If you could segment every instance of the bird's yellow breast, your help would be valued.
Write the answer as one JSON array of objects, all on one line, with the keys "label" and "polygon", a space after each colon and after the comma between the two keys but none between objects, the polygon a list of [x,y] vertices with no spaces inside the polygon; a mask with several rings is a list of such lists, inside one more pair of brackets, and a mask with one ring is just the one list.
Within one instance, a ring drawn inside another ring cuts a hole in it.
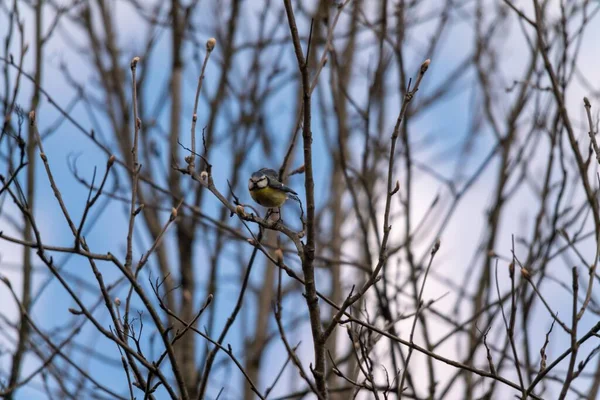
[{"label": "bird's yellow breast", "polygon": [[265,207],[272,208],[277,207],[281,207],[287,199],[287,193],[283,192],[284,191],[274,189],[267,186],[267,187],[261,189],[257,189],[250,191],[251,197],[259,204]]}]

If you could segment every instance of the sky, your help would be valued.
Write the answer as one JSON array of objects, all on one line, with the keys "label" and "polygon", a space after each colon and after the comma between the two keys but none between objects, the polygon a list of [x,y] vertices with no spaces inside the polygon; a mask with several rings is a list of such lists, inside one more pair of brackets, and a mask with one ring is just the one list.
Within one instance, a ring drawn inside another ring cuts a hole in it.
[{"label": "sky", "polygon": [[[493,140],[489,132],[482,132],[467,165],[458,165],[456,146],[469,132],[470,108],[479,99],[467,84],[473,79],[473,70],[456,83],[458,95],[442,102],[411,122],[411,132],[432,142],[419,146],[418,158],[449,177],[456,168],[463,168],[467,175],[483,160]],[[494,161],[485,171],[461,202],[441,237],[440,259],[432,265],[436,274],[455,281],[467,275],[466,270],[485,229],[485,213],[492,198],[498,162]],[[68,163],[75,162],[79,173],[89,179],[96,166],[101,173],[106,162],[106,156],[98,152],[95,146],[71,125],[65,123],[44,142],[45,151],[68,208],[76,221],[80,219],[87,192],[73,177]],[[408,50],[407,72],[413,75],[425,58],[431,58],[432,63],[415,101],[442,82],[445,74],[471,51],[473,26],[463,20],[455,25],[434,55],[421,54],[434,24],[424,24],[418,31],[422,45]],[[74,94],[67,86],[59,69],[62,60],[81,81],[87,81],[90,75],[79,56],[68,50],[63,35],[55,35],[46,48],[44,87],[63,108],[72,101]],[[91,247],[98,253],[109,251],[124,255],[124,236],[117,233],[126,231],[125,208],[119,204],[108,202],[97,208],[98,220],[86,238]],[[38,162],[38,197],[35,212],[43,238],[56,245],[67,245],[73,240],[42,169]],[[511,198],[505,209],[496,249],[499,254],[510,256],[511,234],[527,234],[536,208],[532,191],[522,190]],[[56,327],[74,323],[77,319],[63,311],[74,305],[53,280],[35,307],[33,315],[45,326]],[[527,48],[513,15],[513,21],[502,43],[504,56],[499,62],[509,85],[520,76],[526,61],[522,56]],[[416,172],[413,219],[418,222],[425,214],[434,198],[441,193],[440,210],[449,207],[448,193],[438,182],[424,174]],[[142,59],[140,68],[151,68],[152,92],[143,94],[151,103],[159,98],[169,63],[169,32],[161,35],[157,51],[148,59]],[[132,7],[119,1],[116,10],[119,42],[126,48],[127,57],[137,55],[144,34],[136,23]],[[590,23],[577,64],[582,74],[598,87],[599,83],[600,48],[595,38],[600,37],[600,23]],[[268,124],[274,130],[289,131],[295,117],[290,99],[295,93],[294,85],[289,85],[267,103],[271,110]],[[567,109],[579,128],[579,134],[585,135],[582,97],[586,95],[600,104],[600,99],[577,81],[568,90],[566,96]],[[187,134],[195,81],[198,71],[191,67],[186,72],[184,95],[186,99],[182,129]],[[66,271],[92,283],[93,278],[84,260],[58,257]],[[310,332],[306,323],[291,335],[292,342],[302,341],[300,355],[307,365],[311,358]],[[17,246],[0,240],[1,265],[19,265],[23,251]],[[220,316],[228,315],[237,293],[237,282],[231,282],[221,288],[222,293],[230,294],[214,304]],[[79,336],[79,342],[103,352],[111,351],[111,344],[95,335],[87,325]],[[325,135],[315,130],[315,171],[331,168],[325,156]],[[41,128],[51,126],[58,116],[57,111],[44,99],[37,116]],[[442,281],[430,278],[425,287],[424,300],[437,298],[449,289]],[[570,315],[570,302],[565,292],[550,298],[550,305],[562,316]],[[549,316],[541,310],[532,317],[539,321],[530,336],[538,338],[548,330]],[[245,166],[248,173],[264,165],[264,155],[257,146]],[[97,377],[105,383],[123,379],[120,368],[103,368]],[[568,337],[557,334],[549,347],[549,360],[568,345]],[[228,190],[225,181],[231,172],[215,163],[215,180],[222,193]],[[214,90],[219,65],[215,62],[208,64],[205,84],[208,91]],[[283,361],[280,345],[267,349],[267,358],[276,370]],[[5,289],[0,287],[0,302],[7,305],[7,314],[16,318],[14,305]],[[27,41],[31,43],[33,35],[30,10],[23,6]],[[20,287],[20,277],[16,268],[0,268],[16,287]],[[246,1],[241,11],[254,19],[261,6]],[[137,230],[136,255],[149,246],[148,238]],[[78,122],[87,127],[92,123],[79,105],[73,112]],[[290,372],[273,394],[283,393],[297,378]],[[101,269],[106,281],[119,277],[115,268],[105,263]],[[349,90],[359,97],[370,77],[358,68],[355,74],[364,74],[363,85],[358,84]],[[40,392],[29,388],[19,392],[19,399],[42,398]],[[258,28],[249,23],[239,34],[238,40],[253,36]],[[454,359],[459,353],[455,345],[448,343],[441,350],[444,355]],[[248,71],[248,59],[240,56],[236,68],[242,78]],[[25,82],[19,101],[28,105],[31,85]],[[241,348],[240,331],[233,329],[227,340]],[[399,109],[400,97],[396,94],[389,98],[389,110]],[[217,216],[218,205],[213,199],[207,202],[207,212]],[[252,275],[253,284],[261,281],[262,260]],[[234,275],[238,268],[233,262],[222,269],[224,275]],[[317,181],[316,194],[326,193],[329,182]],[[392,111],[385,123],[387,131],[391,133],[396,116]],[[290,185],[301,192],[303,184],[301,177],[290,179]],[[214,26],[204,21],[200,30],[208,38]],[[422,254],[426,254],[436,237],[429,237],[423,243]],[[517,2],[519,7],[532,16],[530,2]],[[217,380],[238,372],[228,365]],[[0,355],[0,370],[5,370],[11,359]],[[206,104],[201,102],[199,120],[206,121]],[[77,358],[93,369],[95,362],[81,355]],[[591,318],[582,320],[582,331],[596,322]],[[531,168],[542,168],[544,159],[533,159]],[[0,229],[11,235],[11,227],[0,219]],[[4,204],[3,213],[16,213],[15,206]],[[31,52],[26,58],[26,69],[31,70],[33,60]],[[435,363],[442,374],[454,372],[445,366]],[[330,124],[325,116],[315,115],[314,126],[319,127],[323,117]],[[413,365],[422,365],[423,358],[414,353]],[[25,367],[25,372],[38,365],[30,358]],[[45,278],[35,278],[35,288],[43,287]],[[273,154],[280,154],[286,143],[283,139]],[[401,234],[392,230],[392,241],[401,241]],[[294,308],[291,300],[284,308],[293,316]],[[298,25],[301,32],[309,31],[305,20]],[[504,278],[500,286],[506,288],[506,269],[499,272]],[[293,53],[290,49],[283,55],[293,62]],[[216,396],[219,384],[212,387],[209,395]],[[443,310],[450,307],[453,301],[438,305]],[[217,155],[228,157],[223,145]],[[162,112],[157,118],[166,120],[169,112]],[[343,250],[351,256],[356,252],[350,247]],[[558,1],[553,1],[550,9],[558,10]],[[219,42],[213,56],[218,61]],[[365,60],[374,55],[365,50]],[[227,398],[236,398],[236,393],[229,392]],[[199,274],[199,283],[208,279]],[[198,302],[207,294],[198,293]],[[398,84],[390,78],[390,88]],[[90,303],[96,297],[84,296]],[[287,34],[287,29],[280,29],[280,35]],[[280,160],[266,160],[277,165]],[[222,119],[216,122],[226,128]],[[329,75],[325,69],[322,80]],[[242,181],[239,193],[246,185]],[[8,344],[0,339],[3,348]],[[224,317],[216,325],[226,322]],[[400,324],[400,331],[408,329]]]}]

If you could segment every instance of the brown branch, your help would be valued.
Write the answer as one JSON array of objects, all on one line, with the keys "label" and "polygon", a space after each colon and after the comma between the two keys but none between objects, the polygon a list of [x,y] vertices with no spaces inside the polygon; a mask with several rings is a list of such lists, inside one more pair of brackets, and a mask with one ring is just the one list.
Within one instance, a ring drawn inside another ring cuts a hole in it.
[{"label": "brown branch", "polygon": [[[434,258],[439,249],[440,245],[439,239],[435,244],[431,251],[430,259],[426,268],[420,290],[418,294],[416,307],[417,307],[413,321],[410,333],[409,338],[410,343],[413,344],[414,334],[417,323],[419,319],[419,315],[423,307],[422,301],[422,297],[427,278]],[[413,347],[410,347],[406,360],[404,364],[404,369],[400,380],[398,394],[398,398],[401,399],[404,391],[404,382],[406,378],[409,364],[413,351]]]},{"label": "brown branch", "polygon": [[560,393],[559,400],[565,399],[569,388],[574,378],[573,374],[579,346],[577,340],[578,314],[577,310],[578,302],[578,290],[579,286],[578,282],[579,278],[578,276],[577,267],[572,267],[572,287],[573,291],[572,310],[571,342],[571,351],[569,364],[562,389]]},{"label": "brown branch", "polygon": [[306,226],[306,243],[303,247],[302,269],[304,274],[305,286],[305,298],[309,313],[311,330],[313,341],[314,359],[315,363],[313,373],[318,393],[326,400],[328,396],[325,375],[326,360],[325,355],[326,348],[321,323],[321,314],[316,290],[314,264],[315,248],[315,200],[312,155],[311,104],[311,91],[309,71],[306,58],[303,53],[292,5],[290,0],[284,0],[284,4],[301,78],[303,98],[303,124],[302,128],[303,138],[304,168],[307,213]]},{"label": "brown branch", "polygon": [[132,261],[132,248],[134,223],[136,215],[138,184],[139,174],[141,166],[138,163],[138,149],[139,131],[141,127],[141,120],[138,116],[137,95],[137,88],[136,73],[137,65],[140,59],[139,57],[134,57],[131,62],[132,82],[133,105],[134,117],[134,136],[133,147],[131,151],[133,171],[131,179],[131,193],[130,212],[128,221],[127,245],[125,263],[125,267],[131,267]]}]

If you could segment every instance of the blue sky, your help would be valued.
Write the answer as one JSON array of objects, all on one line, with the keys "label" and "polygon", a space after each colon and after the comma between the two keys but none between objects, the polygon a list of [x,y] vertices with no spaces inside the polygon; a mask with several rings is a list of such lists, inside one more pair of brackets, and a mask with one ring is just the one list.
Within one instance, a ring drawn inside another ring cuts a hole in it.
[{"label": "blue sky", "polygon": [[[467,174],[481,162],[492,144],[492,135],[482,128],[467,164],[459,165],[456,147],[468,133],[472,107],[482,99],[472,89],[473,71],[467,71],[464,78],[456,82],[457,95],[446,99],[411,121],[411,133],[415,138],[418,159],[445,176],[451,177],[456,168]],[[489,206],[498,162],[493,162],[462,202],[442,237],[441,262],[433,267],[442,275],[456,280],[468,275],[465,270],[485,227],[485,210]],[[79,222],[87,194],[85,188],[76,182],[69,168],[69,160],[76,159],[79,173],[89,180],[95,166],[102,174],[107,157],[69,123],[64,123],[44,144],[51,167],[72,217]],[[407,51],[407,73],[413,76],[424,58],[432,58],[432,65],[414,103],[433,90],[473,47],[472,26],[464,21],[457,24],[433,55],[422,53],[434,24],[424,24],[412,37],[418,44]],[[266,165],[279,165],[295,115],[294,102],[296,84],[288,84],[267,102],[268,126],[276,135],[279,131],[284,139],[275,141],[274,155],[266,160],[260,146],[255,146],[244,166],[247,173]],[[82,82],[89,82],[89,70],[77,55],[65,48],[65,42],[58,36],[48,43],[43,86],[63,108],[73,99],[74,94],[65,83],[58,68],[61,59]],[[126,229],[126,208],[120,203],[110,202],[96,207],[100,217],[86,238],[93,251],[124,255],[124,233]],[[38,162],[37,180],[38,193],[36,214],[43,238],[54,245],[69,245],[73,239],[50,189],[44,172]],[[536,210],[531,192],[523,190],[507,204],[497,248],[500,254],[510,255],[510,234],[526,232],[524,228]],[[53,280],[32,313],[47,329],[73,323],[76,319],[65,311],[74,304]],[[159,99],[168,72],[170,33],[163,32],[157,49],[150,58],[142,58],[140,69],[151,68],[148,90],[141,94],[151,104]],[[525,48],[519,29],[513,23],[510,32],[501,44],[504,56],[499,62],[509,85],[512,79],[518,79],[526,61],[521,55]],[[138,54],[145,31],[140,32],[127,5],[118,2],[119,40],[124,46],[124,60]],[[600,63],[600,53],[593,37],[600,37],[600,24],[592,25],[584,41],[580,61],[582,72],[597,84],[600,78],[594,68]],[[439,183],[416,171],[414,219],[418,221],[438,192],[447,195]],[[327,127],[335,129],[331,117],[315,113],[313,122],[315,171],[326,171],[330,168],[324,139],[328,133],[321,130],[323,118]],[[192,103],[198,72],[190,62],[185,72],[184,103],[181,138],[187,144]],[[219,317],[216,325],[222,326],[234,303],[238,287],[237,281],[224,279],[214,306]],[[226,179],[230,176],[228,143],[224,141],[213,154],[215,181],[222,192],[227,193]],[[348,90],[360,99],[370,78],[366,71],[375,59],[374,49],[365,47],[363,65],[355,70],[356,84]],[[99,373],[96,377],[103,382],[123,381],[121,368],[103,368],[82,353],[75,358]],[[114,345],[95,334],[88,324],[77,340],[107,354],[117,354]],[[575,120],[583,121],[581,98],[587,91],[576,83],[567,93],[567,108]],[[62,265],[65,271],[93,283],[94,279],[85,260],[72,257]],[[246,260],[249,249],[230,245],[231,261],[222,263],[219,273],[226,277],[235,276],[239,271],[236,254],[243,250],[242,260]],[[302,340],[300,356],[309,364],[311,344],[307,326],[303,325],[289,338],[293,343]],[[218,75],[219,42],[207,69],[205,84],[206,92],[213,93]],[[400,104],[397,92],[388,99],[384,138],[391,132]],[[51,126],[59,114],[44,98],[38,113],[40,128]],[[1,261],[19,263],[21,251],[19,247],[0,241]],[[199,287],[207,280],[206,248],[199,244],[196,263]],[[278,370],[285,357],[278,341],[266,351],[269,367]],[[569,297],[563,292],[550,298],[551,306],[562,316],[570,315]],[[548,329],[549,316],[541,308],[534,314],[536,331],[530,334],[537,338]],[[236,105],[229,102],[217,122],[217,136],[229,135],[226,117],[229,112],[237,114]],[[237,57],[234,68],[242,86],[249,67],[249,53]],[[226,340],[236,349],[242,350],[241,316]],[[240,379],[238,371],[229,364],[218,376],[210,394],[217,395],[220,382],[230,374]],[[448,289],[431,279],[426,287],[426,298],[436,298]],[[566,335],[558,336],[551,342],[549,354],[558,354],[568,343]],[[134,259],[150,245],[146,236],[138,229]],[[302,298],[297,296],[284,305],[288,318],[305,311],[295,306]],[[71,114],[87,129],[92,126],[82,107],[78,105]],[[120,274],[111,264],[100,264],[106,281],[117,279]],[[262,256],[254,267],[252,281],[257,287],[262,279],[264,260]],[[199,25],[206,39],[213,35],[215,27],[198,15]],[[206,99],[202,96],[197,132],[208,119]],[[317,180],[317,200],[324,201],[330,182]],[[220,205],[209,197],[204,205],[205,212],[217,217]],[[237,41],[242,42],[256,32],[256,27],[249,23],[239,33]],[[25,105],[29,102],[31,84],[25,81],[18,101]],[[19,392],[19,399],[40,398],[40,392],[27,389]],[[298,377],[294,372],[286,374],[275,395]],[[242,8],[242,13],[255,17],[258,7],[247,1]],[[284,53],[284,66],[294,66],[294,57],[291,45]],[[299,175],[288,182],[296,191],[303,192],[303,179]],[[250,202],[243,180],[235,190],[244,200]],[[272,50],[263,62],[267,64],[277,59],[279,52]],[[585,318],[581,323],[581,331],[595,323],[594,318]],[[456,349],[450,345],[442,347],[446,355],[455,356]],[[14,272],[5,272],[17,287],[20,277]],[[386,84],[396,88],[395,73],[390,73]],[[31,52],[26,58],[26,69],[31,70],[33,60]],[[0,366],[4,371],[10,359],[0,356]],[[499,104],[509,104],[510,94],[498,98]],[[544,160],[533,159],[531,168],[540,168]],[[300,20],[300,32],[308,32],[307,21]],[[245,306],[251,311],[244,318],[253,319],[249,295]],[[169,115],[166,109],[157,118],[165,123]],[[24,7],[23,14],[26,22],[31,20],[31,12]],[[32,23],[26,23],[27,37],[32,38]],[[328,83],[327,67],[321,77],[323,84]],[[428,252],[427,243],[434,239],[423,240],[422,252]],[[200,304],[207,293],[196,294],[196,301]],[[90,305],[97,296],[83,295]],[[568,280],[565,268],[556,273]],[[299,151],[292,165],[300,165]],[[0,288],[0,300],[5,301],[4,288]],[[279,29],[280,37],[288,33],[287,29]],[[368,36],[360,39],[366,43],[374,39]],[[415,355],[414,366],[423,361]],[[236,394],[230,391],[227,398],[236,398]],[[27,367],[32,368],[37,364],[30,360]],[[401,240],[399,234],[393,233],[394,240]],[[35,284],[40,285],[44,280],[38,277]],[[93,92],[93,86],[89,83],[86,88]],[[122,290],[114,295],[124,297]],[[350,247],[346,254],[354,254]],[[442,200],[441,207],[449,205]],[[188,45],[187,54],[193,53]]]}]

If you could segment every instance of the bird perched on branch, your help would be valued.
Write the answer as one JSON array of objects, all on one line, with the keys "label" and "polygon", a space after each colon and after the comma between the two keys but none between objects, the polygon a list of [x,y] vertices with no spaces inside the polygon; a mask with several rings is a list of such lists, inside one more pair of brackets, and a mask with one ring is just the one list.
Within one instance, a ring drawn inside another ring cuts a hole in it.
[{"label": "bird perched on branch", "polygon": [[263,168],[253,173],[248,183],[248,187],[251,197],[259,204],[265,207],[272,208],[278,208],[282,206],[288,198],[290,198],[300,203],[300,200],[296,192],[279,181],[278,176],[275,170],[267,168]]}]

